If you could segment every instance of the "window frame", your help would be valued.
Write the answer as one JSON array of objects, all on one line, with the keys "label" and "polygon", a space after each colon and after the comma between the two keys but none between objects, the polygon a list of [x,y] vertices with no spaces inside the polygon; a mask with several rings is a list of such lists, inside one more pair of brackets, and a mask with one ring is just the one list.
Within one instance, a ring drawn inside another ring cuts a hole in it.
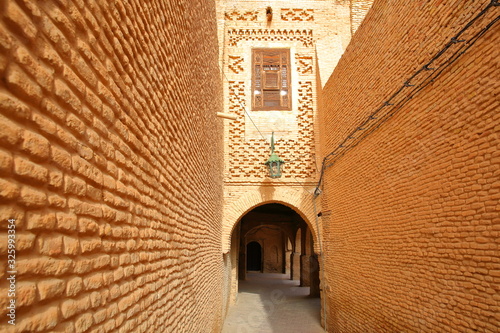
[{"label": "window frame", "polygon": [[[252,48],[252,59],[251,63],[252,69],[251,87],[252,111],[292,111],[291,86],[291,65],[290,56],[291,50],[288,48]],[[265,105],[266,103],[271,103],[278,100],[278,105]],[[276,56],[278,59],[278,63],[276,63]],[[278,98],[275,97],[278,93]]]}]

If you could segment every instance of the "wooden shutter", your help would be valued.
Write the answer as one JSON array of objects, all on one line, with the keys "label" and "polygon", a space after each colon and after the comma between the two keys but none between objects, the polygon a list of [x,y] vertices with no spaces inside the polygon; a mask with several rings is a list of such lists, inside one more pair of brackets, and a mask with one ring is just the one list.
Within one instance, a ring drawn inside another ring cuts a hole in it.
[{"label": "wooden shutter", "polygon": [[290,68],[290,53],[288,49],[254,49],[252,57],[253,74],[252,81],[252,97],[253,110],[291,110],[289,94],[290,94],[290,76],[289,72]]}]

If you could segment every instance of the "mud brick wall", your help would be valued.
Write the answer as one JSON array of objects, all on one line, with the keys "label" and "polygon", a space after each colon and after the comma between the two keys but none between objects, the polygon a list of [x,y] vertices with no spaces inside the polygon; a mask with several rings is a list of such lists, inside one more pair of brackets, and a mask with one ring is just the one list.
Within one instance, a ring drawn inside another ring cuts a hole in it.
[{"label": "mud brick wall", "polygon": [[[222,110],[222,89],[218,67],[218,45],[214,3],[203,1],[178,2],[174,1],[41,1],[7,0],[0,3],[0,331],[19,332],[214,332],[221,326],[222,297],[221,218],[222,206],[222,122],[214,116]],[[7,326],[6,230],[9,217],[16,219],[17,243],[16,327]]]},{"label": "mud brick wall", "polygon": [[[323,286],[327,297],[329,330],[337,332],[497,332],[500,325],[499,289],[500,281],[499,235],[500,163],[500,108],[498,82],[500,27],[498,22],[436,80],[425,88],[390,119],[326,170],[322,198],[326,281]],[[335,149],[349,133],[373,112],[436,53],[490,1],[437,1],[413,2],[397,1],[376,1],[356,33],[325,88],[321,105],[321,137],[323,156]],[[495,7],[473,25],[463,37],[469,38],[499,15],[500,7]]]}]

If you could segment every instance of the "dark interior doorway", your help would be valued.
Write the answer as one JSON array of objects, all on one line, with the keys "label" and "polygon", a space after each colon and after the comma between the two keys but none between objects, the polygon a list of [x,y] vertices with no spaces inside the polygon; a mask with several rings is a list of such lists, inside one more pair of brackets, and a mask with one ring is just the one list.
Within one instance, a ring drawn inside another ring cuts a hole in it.
[{"label": "dark interior doorway", "polygon": [[247,250],[246,248],[247,258],[247,270],[250,271],[261,271],[262,269],[262,252],[261,245],[257,242],[254,241],[247,244]]}]

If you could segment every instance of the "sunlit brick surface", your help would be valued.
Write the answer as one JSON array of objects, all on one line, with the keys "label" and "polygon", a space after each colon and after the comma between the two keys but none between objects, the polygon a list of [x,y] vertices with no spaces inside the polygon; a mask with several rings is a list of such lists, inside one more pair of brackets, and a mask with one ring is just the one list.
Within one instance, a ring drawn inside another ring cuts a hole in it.
[{"label": "sunlit brick surface", "polygon": [[[500,261],[499,257],[500,141],[498,136],[500,116],[498,64],[500,28],[498,22],[456,62],[445,70],[442,75],[418,94],[388,121],[326,171],[322,197],[326,279],[328,330],[338,332],[497,332],[500,326],[499,309]],[[473,17],[491,1],[430,1],[426,2],[390,1],[376,1],[354,37],[325,88],[321,112],[323,156],[333,150],[350,131],[354,129],[402,85],[409,76],[428,61]],[[496,6],[470,29],[474,33],[488,24],[500,12]],[[461,37],[468,38],[474,34],[468,33]]]},{"label": "sunlit brick surface", "polygon": [[[196,1],[181,3],[173,1],[9,1],[0,1],[0,158],[0,332],[212,332],[218,330],[222,322],[222,275],[221,246],[222,186],[222,121],[214,116],[222,107],[222,87],[217,64],[218,50],[214,2]],[[16,326],[7,326],[6,235],[7,218],[17,218],[17,295]]]}]

